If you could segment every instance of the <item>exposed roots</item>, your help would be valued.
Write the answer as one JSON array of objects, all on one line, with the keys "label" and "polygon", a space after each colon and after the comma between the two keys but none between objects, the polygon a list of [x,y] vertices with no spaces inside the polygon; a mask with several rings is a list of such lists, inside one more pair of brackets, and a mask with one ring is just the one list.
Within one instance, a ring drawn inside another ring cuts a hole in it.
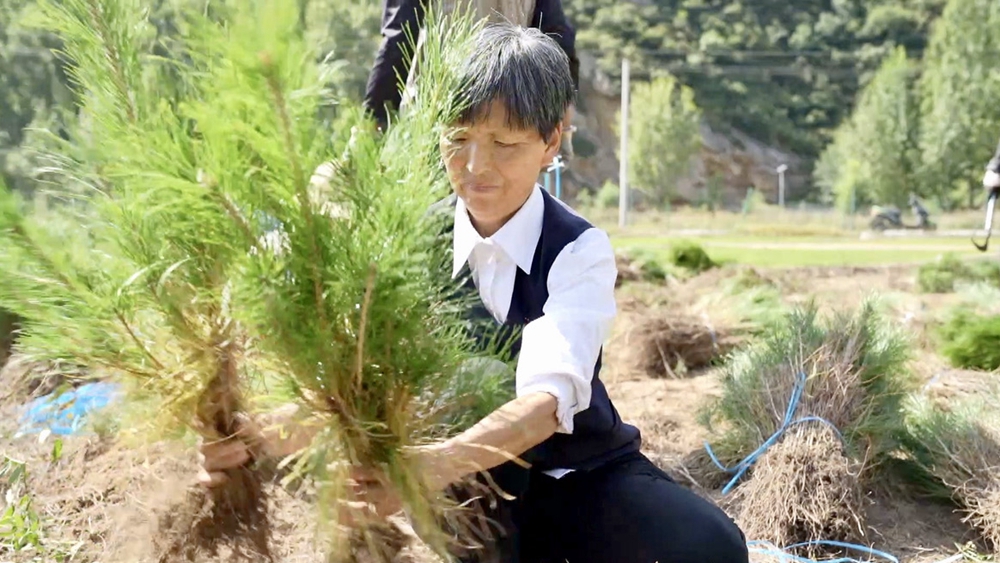
[{"label": "exposed roots", "polygon": [[967,511],[966,521],[980,531],[983,537],[994,551],[1000,551],[1000,479],[995,474],[997,467],[990,470],[995,473],[990,478],[990,484],[984,488],[967,487],[959,489],[957,494],[962,499]]},{"label": "exposed roots", "polygon": [[665,312],[662,316],[651,317],[630,332],[637,340],[634,358],[635,367],[650,376],[678,378],[686,374],[687,370],[700,368],[706,366],[729,351],[738,343],[738,339],[730,336],[726,330],[720,327],[715,327],[700,319],[682,314]]},{"label": "exposed roots", "polygon": [[[741,504],[738,520],[747,537],[783,546],[818,539],[856,543],[863,535],[862,514],[863,490],[858,479],[862,464],[844,456],[840,439],[829,427],[816,425],[791,430],[759,459],[753,469],[752,477],[735,491],[734,499]],[[802,555],[815,556],[814,549],[807,549]]]}]

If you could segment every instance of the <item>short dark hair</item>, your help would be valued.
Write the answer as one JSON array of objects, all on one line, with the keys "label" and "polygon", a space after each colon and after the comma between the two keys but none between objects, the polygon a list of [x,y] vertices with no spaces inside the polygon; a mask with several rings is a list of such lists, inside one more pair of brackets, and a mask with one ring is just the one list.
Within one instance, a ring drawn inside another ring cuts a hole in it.
[{"label": "short dark hair", "polygon": [[470,53],[459,69],[457,102],[462,109],[458,116],[458,123],[473,123],[482,118],[493,102],[501,102],[507,110],[508,126],[520,129],[534,129],[547,141],[561,122],[569,106],[575,99],[575,90],[567,55],[554,40],[535,28],[524,28],[507,23],[493,23],[485,26],[477,33]]}]

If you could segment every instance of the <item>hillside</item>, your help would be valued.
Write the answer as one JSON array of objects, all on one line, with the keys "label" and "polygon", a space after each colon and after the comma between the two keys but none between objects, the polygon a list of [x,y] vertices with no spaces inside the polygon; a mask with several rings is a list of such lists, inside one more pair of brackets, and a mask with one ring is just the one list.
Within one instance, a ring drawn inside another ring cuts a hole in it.
[{"label": "hillside", "polygon": [[[926,45],[929,25],[942,10],[944,0],[740,0],[565,0],[565,9],[578,28],[578,47],[590,70],[582,93],[583,129],[575,141],[577,157],[569,185],[597,187],[617,178],[615,116],[621,59],[626,53],[632,62],[634,83],[667,71],[693,90],[710,132],[694,175],[696,185],[706,169],[725,169],[726,186],[733,196],[751,185],[764,183],[766,172],[777,162],[790,164],[789,198],[796,199],[815,195],[810,177],[813,162],[830,139],[832,131],[850,111],[859,88],[895,46],[904,46],[912,57],[919,57]],[[10,0],[0,8],[0,166],[7,181],[26,190],[36,185],[36,165],[25,141],[40,142],[40,134],[25,134],[24,127],[42,127],[68,138],[72,136],[72,104],[58,60],[48,51],[57,44],[24,24],[36,0]],[[353,5],[341,0],[310,0],[307,30],[347,62],[336,85],[346,97],[359,98],[377,40],[380,4],[373,0]],[[172,18],[175,2],[153,1],[151,42],[168,40],[175,23]],[[755,145],[743,151],[746,141]]]},{"label": "hillside", "polygon": [[[684,0],[576,0],[565,2],[566,9],[578,28],[578,47],[596,60],[591,91],[584,88],[584,105],[606,114],[592,121],[603,123],[615,119],[608,106],[618,103],[621,58],[630,57],[633,84],[666,71],[694,90],[697,103],[710,130],[695,172],[695,183],[704,184],[707,169],[723,169],[730,201],[752,184],[763,190],[775,189],[774,166],[783,163],[790,166],[789,199],[817,196],[811,177],[812,166],[836,128],[850,112],[860,87],[867,83],[885,56],[898,46],[905,47],[911,57],[920,58],[927,44],[930,25],[943,9],[944,0],[825,0],[761,1]],[[604,154],[601,164],[581,163],[583,182],[598,185],[606,179],[617,181],[617,171],[611,171],[607,156],[614,158],[617,147],[599,143],[615,130],[606,127],[581,133],[577,152],[583,157],[595,152]],[[693,190],[680,186],[679,193],[690,200]]]}]

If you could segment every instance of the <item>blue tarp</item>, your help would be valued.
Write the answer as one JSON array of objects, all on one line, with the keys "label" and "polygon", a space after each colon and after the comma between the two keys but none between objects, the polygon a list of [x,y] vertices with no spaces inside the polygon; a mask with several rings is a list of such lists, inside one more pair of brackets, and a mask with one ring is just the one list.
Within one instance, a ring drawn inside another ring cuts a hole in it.
[{"label": "blue tarp", "polygon": [[37,433],[47,429],[57,435],[66,435],[79,433],[89,413],[107,406],[115,399],[118,392],[118,385],[106,382],[98,382],[83,385],[57,395],[53,393],[36,399],[28,404],[26,412],[21,416],[21,431],[25,433]]}]

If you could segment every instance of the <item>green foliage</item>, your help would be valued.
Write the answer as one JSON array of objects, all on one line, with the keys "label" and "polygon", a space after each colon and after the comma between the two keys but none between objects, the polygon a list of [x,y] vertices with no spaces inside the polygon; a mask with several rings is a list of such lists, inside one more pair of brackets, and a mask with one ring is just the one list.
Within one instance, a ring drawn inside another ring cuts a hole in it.
[{"label": "green foliage", "polygon": [[924,62],[924,70],[920,84],[923,103],[920,142],[922,175],[937,194],[945,196],[955,191],[968,196],[967,204],[972,206],[984,165],[996,144],[997,132],[1000,128],[1000,76],[995,71],[995,62],[1000,55],[1000,39],[995,32],[1000,23],[1000,4],[986,0],[949,0],[941,17],[935,22]]},{"label": "green foliage", "polygon": [[856,93],[887,54],[899,45],[918,58],[927,41],[927,30],[945,0],[854,0],[843,2],[801,1],[792,3],[769,0],[742,3],[729,0],[659,0],[649,3],[623,3],[612,0],[587,0],[565,4],[568,13],[578,27],[578,48],[595,52],[602,70],[617,79],[623,55],[631,58],[634,77],[666,70],[692,88],[707,119],[717,126],[735,126],[766,142],[780,144],[808,157],[817,156],[831,132],[849,113]]},{"label": "green foliage", "polygon": [[675,266],[695,273],[699,273],[716,267],[717,265],[709,256],[702,246],[693,241],[680,241],[671,245],[670,256],[671,263]]},{"label": "green foliage", "polygon": [[318,53],[332,58],[336,63],[330,81],[330,86],[337,100],[360,101],[363,96],[374,54],[381,40],[380,30],[382,10],[381,3],[376,0],[365,0],[354,2],[339,0],[306,0],[303,18],[309,44],[315,45]]},{"label": "green foliage", "polygon": [[642,193],[649,202],[658,207],[667,205],[676,193],[675,185],[688,174],[692,158],[701,147],[700,121],[701,114],[694,102],[694,94],[691,89],[679,83],[674,77],[667,75],[656,78],[652,82],[638,84],[633,88],[629,126],[629,166],[634,189]]},{"label": "green foliage", "polygon": [[937,330],[940,343],[940,352],[953,366],[967,369],[994,370],[1000,368],[1000,315],[983,315],[969,308],[960,306],[953,310],[944,325]]},{"label": "green foliage", "polygon": [[0,489],[3,493],[3,502],[0,506],[4,510],[0,514],[0,549],[7,553],[42,547],[42,536],[41,521],[32,504],[32,498],[26,490],[26,466],[24,462],[5,456],[0,467]]},{"label": "green foliage", "polygon": [[861,93],[850,119],[842,125],[834,136],[834,140],[821,155],[815,171],[817,183],[824,190],[835,195],[838,206],[843,211],[874,204],[905,206],[911,193],[918,193],[916,180],[919,109],[914,90],[915,66],[903,48],[897,48],[883,63],[881,67]]},{"label": "green foliage", "polygon": [[[38,29],[40,3],[36,0],[13,0],[0,6],[0,78],[0,170],[11,187],[25,193],[41,189],[47,163],[39,151],[46,152],[73,139],[86,140],[86,132],[77,129],[89,123],[85,115],[78,115],[76,94],[68,67],[73,61],[57,52],[64,48],[61,38],[46,28]],[[302,10],[296,28],[316,50],[316,56],[335,61],[327,78],[342,107],[353,106],[361,99],[373,55],[380,40],[379,29],[381,6],[377,1],[347,2],[340,0],[301,0],[296,3]],[[131,0],[112,7],[116,10],[130,10],[140,5],[147,13],[140,28],[133,30],[108,30],[110,38],[123,33],[142,42],[134,51],[145,57],[163,57],[166,61],[180,54],[179,42],[185,26],[185,14],[205,11],[205,0],[144,0],[139,4]],[[180,76],[168,68],[161,70],[174,79],[160,81],[165,96],[176,96],[184,87]],[[211,2],[207,14],[217,20],[224,17],[223,2]],[[339,142],[346,142],[346,127],[335,130]],[[342,115],[335,107],[329,107],[324,112],[331,115]],[[115,52],[113,48],[108,54],[110,61]],[[65,155],[67,146],[58,148]]]},{"label": "green foliage", "polygon": [[642,281],[661,282],[667,279],[671,274],[658,259],[655,253],[643,248],[631,248],[626,253],[627,259],[634,269],[638,271],[639,277]]},{"label": "green foliage", "polygon": [[917,279],[917,285],[922,292],[931,293],[949,293],[955,291],[957,284],[983,282],[996,286],[1000,286],[1000,265],[993,259],[971,261],[964,261],[952,253],[948,253],[938,257],[935,261],[922,264],[918,270]]},{"label": "green foliage", "polygon": [[[995,497],[998,480],[994,469],[1000,460],[1000,405],[997,385],[992,380],[975,393],[948,399],[947,404],[924,395],[915,395],[908,401],[906,415],[908,431],[906,468],[915,488],[924,495],[955,502],[966,515],[964,521],[976,528],[980,536],[994,553],[1000,544],[1000,522],[997,518]],[[971,560],[980,561],[992,560],[978,556],[972,545],[962,550]]]},{"label": "green foliage", "polygon": [[744,268],[735,276],[725,279],[721,284],[721,291],[710,293],[702,297],[695,305],[695,310],[700,311],[723,324],[731,332],[750,337],[766,334],[771,326],[784,321],[788,311],[782,300],[780,288],[751,268]]},{"label": "green foliage", "polygon": [[744,215],[749,214],[762,209],[766,208],[766,199],[763,193],[753,187],[749,187],[742,202],[741,209]]},{"label": "green foliage", "polygon": [[597,206],[604,209],[618,208],[620,197],[620,187],[614,182],[606,181],[597,192],[594,197],[594,201]]},{"label": "green foliage", "polygon": [[[437,238],[446,225],[443,214],[427,211],[450,190],[440,163],[438,142],[461,108],[455,105],[456,70],[477,27],[462,11],[443,19],[428,13],[428,40],[420,51],[416,100],[385,135],[376,136],[360,112],[329,113],[336,99],[330,85],[340,65],[321,56],[302,31],[300,13],[284,0],[234,0],[215,5],[211,14],[183,11],[170,57],[153,57],[143,50],[148,23],[137,3],[111,1],[91,26],[88,0],[45,2],[43,22],[63,36],[87,127],[86,159],[64,158],[59,173],[91,189],[76,196],[78,226],[65,234],[85,240],[73,254],[59,244],[52,224],[29,216],[24,203],[10,191],[0,190],[0,253],[3,300],[27,319],[30,349],[42,358],[69,358],[90,368],[108,368],[128,385],[131,402],[158,400],[160,406],[148,419],[148,429],[167,436],[189,427],[208,439],[234,433],[234,413],[248,408],[264,377],[283,383],[323,432],[299,458],[296,474],[309,469],[319,478],[325,514],[334,513],[349,464],[382,467],[406,500],[412,517],[432,534],[431,507],[403,448],[453,431],[512,397],[510,370],[486,370],[468,360],[503,350],[478,350],[471,335],[482,329],[465,322],[466,303],[478,296],[456,294],[446,246]],[[330,134],[331,123],[356,126],[347,148],[334,144],[345,132]]]},{"label": "green foliage", "polygon": [[896,448],[903,431],[901,403],[912,386],[904,365],[909,356],[909,346],[903,335],[881,317],[874,301],[869,300],[855,311],[838,313],[821,322],[814,304],[795,309],[761,335],[761,340],[733,354],[724,368],[722,396],[702,412],[702,422],[710,427],[718,427],[719,435],[712,446],[727,464],[741,459],[754,450],[780,427],[800,373],[807,377],[795,417],[820,416],[842,431],[851,453],[867,453],[869,462],[880,463]]}]

